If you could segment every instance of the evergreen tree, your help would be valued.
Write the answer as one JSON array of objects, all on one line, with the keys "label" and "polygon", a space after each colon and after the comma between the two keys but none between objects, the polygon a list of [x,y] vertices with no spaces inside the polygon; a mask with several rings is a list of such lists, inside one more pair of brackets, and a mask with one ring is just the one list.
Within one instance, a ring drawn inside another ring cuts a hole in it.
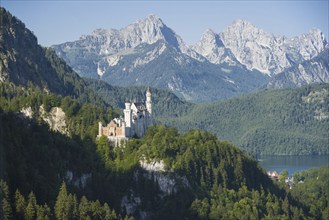
[{"label": "evergreen tree", "polygon": [[51,216],[51,211],[50,207],[46,204],[45,205],[41,206],[43,205],[38,205],[37,208],[37,218],[35,219],[40,220],[49,220]]},{"label": "evergreen tree", "polygon": [[28,197],[28,203],[25,210],[25,215],[24,215],[26,220],[32,220],[36,218],[37,210],[37,205],[36,198],[33,192],[31,192]]},{"label": "evergreen tree", "polygon": [[7,184],[5,181],[1,180],[0,181],[0,206],[1,204],[0,211],[0,219],[7,220],[11,219],[12,215],[12,209],[10,203],[9,189]]},{"label": "evergreen tree", "polygon": [[86,197],[84,196],[83,196],[80,201],[79,206],[79,216],[81,220],[88,220],[90,219],[89,214],[90,210],[89,203]]},{"label": "evergreen tree", "polygon": [[65,182],[63,182],[60,188],[60,190],[56,200],[55,207],[55,215],[57,219],[58,220],[66,220],[70,218],[70,214],[69,211],[70,209],[69,198],[66,185]]},{"label": "evergreen tree", "polygon": [[20,219],[24,219],[24,212],[25,214],[26,204],[25,199],[23,195],[21,195],[20,191],[17,189],[15,193],[15,208],[17,216]]},{"label": "evergreen tree", "polygon": [[111,210],[107,203],[104,203],[103,208],[104,216],[104,220],[112,220],[117,219],[117,218],[116,214],[114,210],[111,211]]}]

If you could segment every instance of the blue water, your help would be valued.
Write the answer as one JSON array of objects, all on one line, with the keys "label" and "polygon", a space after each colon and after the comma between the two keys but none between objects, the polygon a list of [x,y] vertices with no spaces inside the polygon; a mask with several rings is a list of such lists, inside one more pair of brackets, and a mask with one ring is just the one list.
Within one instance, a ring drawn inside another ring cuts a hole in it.
[{"label": "blue water", "polygon": [[329,155],[323,155],[319,156],[264,156],[261,158],[259,160],[260,165],[268,171],[276,171],[279,173],[283,170],[288,170],[288,175],[293,175],[294,172],[324,166],[329,165]]}]

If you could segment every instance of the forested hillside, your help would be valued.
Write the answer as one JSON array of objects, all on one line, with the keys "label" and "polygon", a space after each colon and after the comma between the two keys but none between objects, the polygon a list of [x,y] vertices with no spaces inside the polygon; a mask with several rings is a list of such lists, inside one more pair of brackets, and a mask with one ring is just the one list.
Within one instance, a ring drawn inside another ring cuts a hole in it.
[{"label": "forested hillside", "polygon": [[[129,141],[125,148],[112,148],[104,136],[95,143],[87,138],[71,137],[49,131],[48,127],[41,122],[26,118],[16,113],[1,110],[0,125],[1,177],[5,182],[1,182],[2,204],[10,204],[1,206],[3,217],[12,216],[18,219],[21,215],[42,218],[46,216],[52,219],[62,219],[57,212],[64,200],[69,207],[63,214],[71,220],[83,216],[101,220],[106,212],[112,211],[111,220],[127,214],[144,219],[180,219],[186,217],[194,219],[223,218],[239,218],[246,215],[252,218],[261,218],[277,216],[301,216],[308,215],[307,210],[283,189],[273,183],[255,161],[228,143],[218,141],[216,137],[205,132],[194,130],[181,135],[174,129],[161,126],[150,128],[143,139]],[[147,169],[142,164],[152,164],[156,161],[163,163],[164,167],[159,171]],[[27,201],[25,206],[20,204],[18,199]],[[67,183],[68,191],[64,189],[63,180]],[[79,213],[77,216],[74,207],[78,207]],[[93,128],[92,123],[88,127]]]},{"label": "forested hillside", "polygon": [[266,90],[217,103],[196,106],[188,113],[182,117],[170,118],[163,118],[159,119],[162,123],[179,128],[183,132],[193,128],[203,129],[217,135],[220,139],[229,141],[255,155],[306,155],[329,154],[329,141],[328,137],[329,117],[329,84],[319,84],[317,85],[307,86],[297,89],[271,90]]}]

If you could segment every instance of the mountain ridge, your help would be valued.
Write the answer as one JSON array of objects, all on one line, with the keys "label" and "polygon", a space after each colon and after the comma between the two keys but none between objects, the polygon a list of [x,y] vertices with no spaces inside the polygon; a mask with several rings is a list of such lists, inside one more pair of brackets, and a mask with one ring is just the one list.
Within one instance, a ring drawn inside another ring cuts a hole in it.
[{"label": "mountain ridge", "polygon": [[[79,75],[90,78],[101,79],[113,85],[125,86],[138,85],[159,87],[170,90],[180,97],[193,102],[207,102],[223,100],[233,96],[254,91],[261,88],[269,82],[270,78],[289,68],[319,55],[324,49],[328,47],[328,43],[321,31],[313,29],[307,34],[294,38],[278,37],[258,28],[249,22],[239,19],[235,21],[221,33],[216,33],[209,29],[204,33],[200,41],[194,45],[188,46],[184,43],[183,39],[167,26],[161,19],[154,15],[150,15],[146,18],[139,20],[119,30],[112,29],[108,30],[98,29],[91,34],[83,37],[79,40],[53,46],[57,54],[63,58]],[[239,77],[246,79],[248,74],[252,78],[243,83],[239,83]],[[197,80],[193,77],[199,74],[201,68],[204,73]],[[174,60],[167,60],[165,56],[171,56]],[[217,84],[221,89],[216,88],[211,84]],[[160,47],[158,42],[163,42]],[[154,80],[149,80],[150,76]]]}]

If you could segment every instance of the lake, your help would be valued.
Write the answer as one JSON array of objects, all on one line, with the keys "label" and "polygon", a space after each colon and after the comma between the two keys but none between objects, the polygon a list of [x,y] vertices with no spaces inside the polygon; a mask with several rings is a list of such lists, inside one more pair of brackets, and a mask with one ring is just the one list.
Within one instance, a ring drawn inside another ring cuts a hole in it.
[{"label": "lake", "polygon": [[260,165],[268,171],[276,171],[279,173],[283,170],[288,170],[288,172],[289,176],[293,175],[294,172],[297,171],[305,170],[322,166],[329,165],[329,155],[322,155],[320,156],[264,156],[261,158],[259,160]]}]

